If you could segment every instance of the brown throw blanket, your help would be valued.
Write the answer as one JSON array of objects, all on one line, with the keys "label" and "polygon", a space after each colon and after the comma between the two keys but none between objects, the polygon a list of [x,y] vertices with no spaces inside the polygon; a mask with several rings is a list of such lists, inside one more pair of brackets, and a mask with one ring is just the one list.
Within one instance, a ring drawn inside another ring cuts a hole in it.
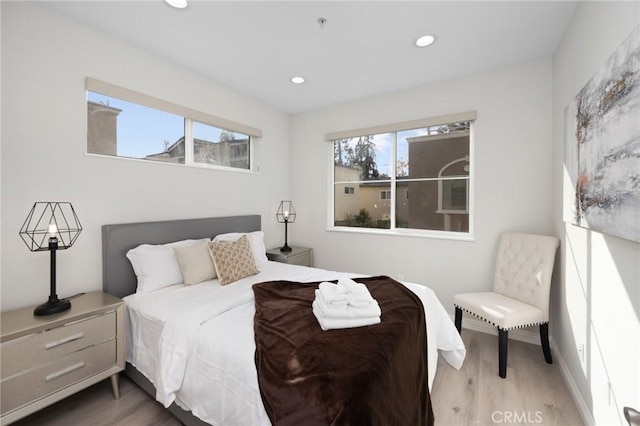
[{"label": "brown throw blanket", "polygon": [[371,425],[416,426],[433,424],[433,415],[428,386],[426,329],[423,306],[418,296],[401,284],[386,276],[355,279],[367,286],[371,294],[378,302],[382,312],[380,324],[354,328],[322,331],[312,311],[311,306],[319,283],[299,283],[287,281],[276,281],[260,283],[253,286],[256,309],[254,325],[256,345],[255,359],[260,390],[267,414],[274,425]]}]

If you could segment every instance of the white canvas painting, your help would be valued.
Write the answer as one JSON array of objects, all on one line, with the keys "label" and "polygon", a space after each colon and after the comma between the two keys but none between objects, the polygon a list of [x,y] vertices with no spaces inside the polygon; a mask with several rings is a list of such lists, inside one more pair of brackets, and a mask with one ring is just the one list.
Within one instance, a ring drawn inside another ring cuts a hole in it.
[{"label": "white canvas painting", "polygon": [[640,242],[640,27],[639,25],[565,109],[565,166],[571,179],[572,191],[571,222],[577,225],[630,240]]}]

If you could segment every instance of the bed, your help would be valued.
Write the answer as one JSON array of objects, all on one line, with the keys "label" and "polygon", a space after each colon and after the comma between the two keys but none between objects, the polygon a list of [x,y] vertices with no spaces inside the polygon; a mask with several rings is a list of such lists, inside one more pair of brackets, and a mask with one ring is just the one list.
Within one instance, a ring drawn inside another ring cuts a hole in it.
[{"label": "bed", "polygon": [[[252,286],[257,283],[285,280],[298,283],[307,283],[361,277],[357,274],[332,271],[267,261],[260,264],[259,273],[225,286],[214,280],[191,286],[177,284],[149,293],[136,293],[137,279],[126,253],[141,244],[164,244],[182,240],[210,238],[230,232],[251,233],[260,230],[261,217],[257,215],[103,225],[103,290],[125,300],[127,362],[125,373],[136,383],[165,406],[186,425],[255,425],[270,424],[256,377],[254,326],[255,307]],[[439,353],[453,368],[460,368],[465,357],[465,348],[451,320],[433,292],[427,287],[411,283],[401,283],[422,301],[426,318],[428,369],[428,388],[433,384]]]}]

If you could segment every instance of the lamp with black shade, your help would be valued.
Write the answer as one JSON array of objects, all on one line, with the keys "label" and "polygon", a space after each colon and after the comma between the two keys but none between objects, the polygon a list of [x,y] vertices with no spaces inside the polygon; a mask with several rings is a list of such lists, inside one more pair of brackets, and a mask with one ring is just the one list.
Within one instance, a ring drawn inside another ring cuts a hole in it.
[{"label": "lamp with black shade", "polygon": [[280,205],[277,212],[276,216],[279,223],[285,223],[285,240],[284,245],[280,249],[281,252],[291,252],[292,250],[287,243],[287,228],[289,223],[295,223],[296,213],[294,207],[291,201],[281,201]]},{"label": "lamp with black shade", "polygon": [[50,295],[47,302],[36,307],[33,314],[37,316],[54,314],[70,309],[71,305],[69,300],[59,299],[56,292],[56,252],[70,247],[74,244],[82,229],[82,228],[71,202],[36,202],[29,213],[19,233],[19,234],[31,252],[42,251],[50,251]]}]

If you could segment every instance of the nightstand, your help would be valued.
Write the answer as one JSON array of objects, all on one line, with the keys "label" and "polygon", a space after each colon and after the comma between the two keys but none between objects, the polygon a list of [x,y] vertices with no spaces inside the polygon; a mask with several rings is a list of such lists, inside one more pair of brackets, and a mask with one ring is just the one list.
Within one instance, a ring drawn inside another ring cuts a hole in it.
[{"label": "nightstand", "polygon": [[270,249],[266,252],[268,259],[277,262],[311,267],[313,264],[313,250],[309,248],[291,246],[292,251],[288,252],[281,252],[279,247]]},{"label": "nightstand", "polygon": [[34,316],[32,307],[25,308],[1,313],[0,328],[1,332],[0,345],[1,372],[0,381],[1,414],[0,424],[11,423],[109,377],[111,381],[114,398],[119,399],[118,373],[124,369],[124,305],[122,300],[103,292],[91,292],[72,299],[70,310],[61,313],[45,316]]}]

